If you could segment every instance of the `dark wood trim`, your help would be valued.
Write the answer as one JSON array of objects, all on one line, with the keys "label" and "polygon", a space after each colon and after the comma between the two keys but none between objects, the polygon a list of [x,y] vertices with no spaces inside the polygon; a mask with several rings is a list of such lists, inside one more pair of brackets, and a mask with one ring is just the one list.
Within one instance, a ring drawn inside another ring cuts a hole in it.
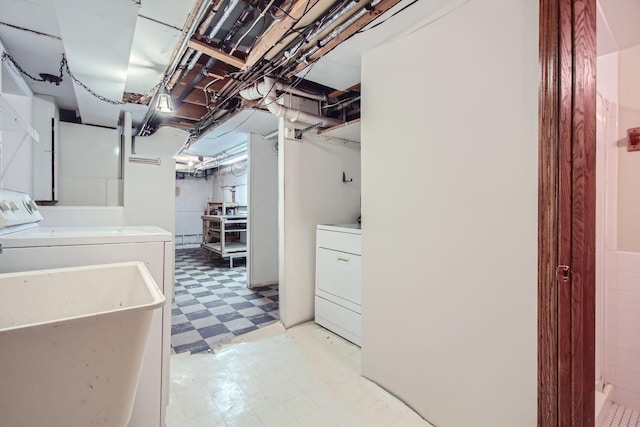
[{"label": "dark wood trim", "polygon": [[[572,95],[574,82],[572,76],[574,70],[573,65],[573,0],[559,0],[559,53],[560,79],[558,88],[559,96],[559,116],[558,125],[559,143],[558,184],[559,188],[558,219],[558,265],[571,266],[572,192],[572,113],[573,106]],[[558,324],[558,426],[570,426],[573,418],[572,363],[571,347],[572,335],[572,291],[571,276],[574,272],[570,271],[568,283],[556,280],[555,285],[558,292],[557,320]]]},{"label": "dark wood trim", "polygon": [[557,390],[558,386],[558,342],[556,268],[558,264],[558,162],[559,137],[558,133],[559,101],[558,91],[559,81],[559,0],[540,1],[540,40],[539,45],[540,65],[539,114],[539,153],[538,264],[538,426],[557,426],[558,412]]},{"label": "dark wood trim", "polygon": [[[595,0],[540,0],[540,58],[541,70],[539,124],[540,151],[539,200],[539,276],[538,425],[546,427],[561,426],[593,427],[594,423],[595,363],[595,85]],[[556,268],[560,265],[570,266],[570,277],[565,281],[556,276]]]},{"label": "dark wood trim", "polygon": [[595,387],[595,183],[596,94],[596,0],[573,1],[573,58],[574,62],[572,148],[572,225],[571,238],[572,242],[571,265],[574,272],[571,279],[572,299],[572,381],[573,425],[586,426],[594,426]]}]

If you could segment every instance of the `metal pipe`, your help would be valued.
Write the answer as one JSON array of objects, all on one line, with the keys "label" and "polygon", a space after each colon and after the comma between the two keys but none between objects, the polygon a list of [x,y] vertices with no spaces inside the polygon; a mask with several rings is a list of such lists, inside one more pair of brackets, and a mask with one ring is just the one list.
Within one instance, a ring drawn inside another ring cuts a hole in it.
[{"label": "metal pipe", "polygon": [[294,47],[289,50],[284,52],[284,56],[287,58],[293,57],[303,45],[314,39],[345,14],[359,3],[357,0],[353,0],[345,6],[341,8],[335,13],[331,15],[330,19],[319,27],[315,29],[312,33],[305,37],[298,43]]},{"label": "metal pipe", "polygon": [[175,103],[178,104],[182,103],[182,102],[196,86],[199,83],[208,75],[208,70],[218,61],[214,58],[210,58],[198,74],[193,78],[191,82],[189,82],[179,96],[176,98]]},{"label": "metal pipe", "polygon": [[[308,51],[303,54],[298,60],[298,62],[306,62],[308,57],[317,52],[320,48],[324,46],[333,39],[341,34],[346,28],[350,26],[356,21],[370,11],[366,8],[363,8],[357,13],[352,16],[346,21],[342,24],[334,29],[330,34],[325,37],[315,46]],[[373,0],[370,4],[370,8],[374,7],[383,0]]]},{"label": "metal pipe", "polygon": [[193,57],[190,62],[187,68],[188,71],[192,70],[200,58],[202,54],[201,50],[200,52],[199,50]]},{"label": "metal pipe", "polygon": [[173,88],[179,81],[181,79],[185,69],[185,67],[194,51],[194,48],[188,48],[183,56],[181,61],[177,69],[173,74],[167,85],[169,88]]},{"label": "metal pipe", "polygon": [[250,28],[242,35],[236,43],[232,50],[231,49],[230,54],[231,56],[235,52],[242,41],[254,28],[257,24],[265,15],[267,11],[268,11],[275,1],[276,0],[271,0],[259,15],[254,21]]},{"label": "metal pipe", "polygon": [[210,33],[206,38],[206,43],[210,43],[213,39],[224,23],[226,21],[233,10],[239,2],[239,0],[230,0],[229,4],[225,8],[222,16],[213,28]]},{"label": "metal pipe", "polygon": [[[182,52],[187,50],[188,43],[191,37],[197,28],[198,24],[202,18],[202,17],[209,6],[212,0],[203,0],[195,15],[193,20],[181,43],[179,49],[175,52]],[[139,134],[144,130],[151,118],[155,113],[155,104],[157,96],[161,88],[159,88],[150,101],[149,106],[141,123],[143,124],[139,126]],[[164,75],[164,79],[173,75],[177,68],[180,61],[181,55],[177,53],[168,70]]]},{"label": "metal pipe", "polygon": [[[202,68],[200,71],[184,89],[176,100],[176,105],[182,102],[196,86],[199,83],[208,75],[209,71],[216,63],[217,59],[211,57]],[[209,43],[223,25],[225,20],[228,18],[231,12],[239,2],[239,0],[231,0],[225,9],[224,13],[207,38]],[[247,14],[241,14],[232,28],[226,36],[226,38],[235,33],[236,29],[248,16]],[[193,58],[199,57],[196,54]]]},{"label": "metal pipe", "polygon": [[179,68],[184,68],[189,61],[190,58],[194,51],[194,49],[189,47],[183,56],[182,60],[179,65]]},{"label": "metal pipe", "polygon": [[218,11],[211,10],[207,15],[205,19],[202,22],[198,29],[198,35],[203,38],[209,28],[211,23],[217,12]]}]

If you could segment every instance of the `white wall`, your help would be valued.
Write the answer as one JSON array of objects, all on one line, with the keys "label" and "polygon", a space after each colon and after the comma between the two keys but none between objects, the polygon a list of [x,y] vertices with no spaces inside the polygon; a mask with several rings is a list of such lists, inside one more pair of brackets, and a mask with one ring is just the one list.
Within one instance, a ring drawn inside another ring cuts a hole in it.
[{"label": "white wall", "polygon": [[202,221],[201,217],[206,209],[206,203],[213,200],[213,185],[211,177],[205,179],[186,176],[185,179],[176,179],[176,196],[175,200],[176,206],[176,244],[200,244],[202,241]]},{"label": "white wall", "polygon": [[487,426],[537,426],[537,319],[538,41],[538,1],[528,0],[472,1],[426,27],[364,55],[362,67],[362,198],[363,326],[362,373],[403,400],[434,425],[446,427]]},{"label": "white wall", "polygon": [[235,166],[230,165],[221,167],[214,170],[213,174],[210,178],[213,184],[213,202],[232,201],[232,192],[227,188],[222,188],[229,186],[236,186],[235,201],[242,206],[247,206],[248,196],[248,189],[247,184],[248,180],[247,167],[247,162],[241,161]]},{"label": "white wall", "polygon": [[[1,155],[0,174],[5,176],[0,180],[0,188],[28,193],[32,193],[32,154],[34,141],[19,127],[14,124],[13,116],[4,111],[0,111],[0,151]],[[2,93],[2,96],[19,116],[28,123],[32,124],[32,95],[27,96],[15,94]],[[5,79],[10,79],[10,76],[5,76]]]},{"label": "white wall", "polygon": [[60,161],[58,185],[58,206],[116,206],[122,204],[121,188],[122,184],[120,165],[120,140],[118,131],[114,129],[64,122],[60,122],[58,127],[59,131],[59,149]]},{"label": "white wall", "polygon": [[636,411],[640,411],[640,253],[636,252],[611,251],[608,253],[606,281],[607,285],[607,327],[606,331],[607,347],[607,360],[606,379],[615,386],[615,401],[620,404]]},{"label": "white wall", "polygon": [[249,158],[248,213],[249,217],[248,226],[249,265],[247,283],[249,287],[278,283],[278,155],[273,143],[278,141],[265,140],[262,136],[251,134],[249,138],[248,149]]},{"label": "white wall", "polygon": [[[135,137],[136,156],[160,158],[161,162],[160,166],[132,163],[128,161],[130,156],[130,144],[125,142],[124,182],[124,211],[125,225],[152,225],[160,227],[175,234],[175,159],[171,157],[183,145],[188,135],[185,131],[167,127],[161,127],[153,135],[146,137]],[[125,134],[130,133],[130,113],[125,113]],[[125,141],[129,139],[125,136]]]},{"label": "white wall", "polygon": [[[285,138],[285,120],[280,118],[278,152],[279,194],[279,282],[281,309],[279,313],[286,328],[313,319],[314,314],[315,264],[315,237],[317,224],[334,223],[355,223],[360,213],[360,145],[352,142],[337,141],[308,132],[299,140]],[[342,183],[343,170],[354,182]],[[305,126],[286,122],[286,126],[290,128]],[[395,207],[389,207],[388,199],[386,205],[392,212]]]}]

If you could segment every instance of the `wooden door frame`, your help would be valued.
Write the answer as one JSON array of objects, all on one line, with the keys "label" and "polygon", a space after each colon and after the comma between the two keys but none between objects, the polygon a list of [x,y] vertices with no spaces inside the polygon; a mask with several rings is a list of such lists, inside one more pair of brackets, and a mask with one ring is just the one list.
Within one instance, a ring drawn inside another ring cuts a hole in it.
[{"label": "wooden door frame", "polygon": [[[593,427],[594,423],[595,375],[595,136],[596,0],[540,0],[540,48],[539,135],[539,228],[538,251],[538,425],[542,427],[567,426]],[[560,266],[570,267],[564,273]]]}]

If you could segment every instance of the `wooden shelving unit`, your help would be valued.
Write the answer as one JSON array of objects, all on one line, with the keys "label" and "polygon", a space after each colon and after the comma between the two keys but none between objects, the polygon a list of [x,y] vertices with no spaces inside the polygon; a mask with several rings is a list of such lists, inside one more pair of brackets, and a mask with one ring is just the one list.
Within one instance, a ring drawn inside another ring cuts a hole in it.
[{"label": "wooden shelving unit", "polygon": [[231,269],[233,266],[233,259],[246,257],[247,253],[246,237],[247,227],[247,218],[246,211],[242,212],[244,207],[235,202],[208,202],[206,212],[202,217],[203,225],[203,238],[202,247],[223,258],[229,258]]}]

